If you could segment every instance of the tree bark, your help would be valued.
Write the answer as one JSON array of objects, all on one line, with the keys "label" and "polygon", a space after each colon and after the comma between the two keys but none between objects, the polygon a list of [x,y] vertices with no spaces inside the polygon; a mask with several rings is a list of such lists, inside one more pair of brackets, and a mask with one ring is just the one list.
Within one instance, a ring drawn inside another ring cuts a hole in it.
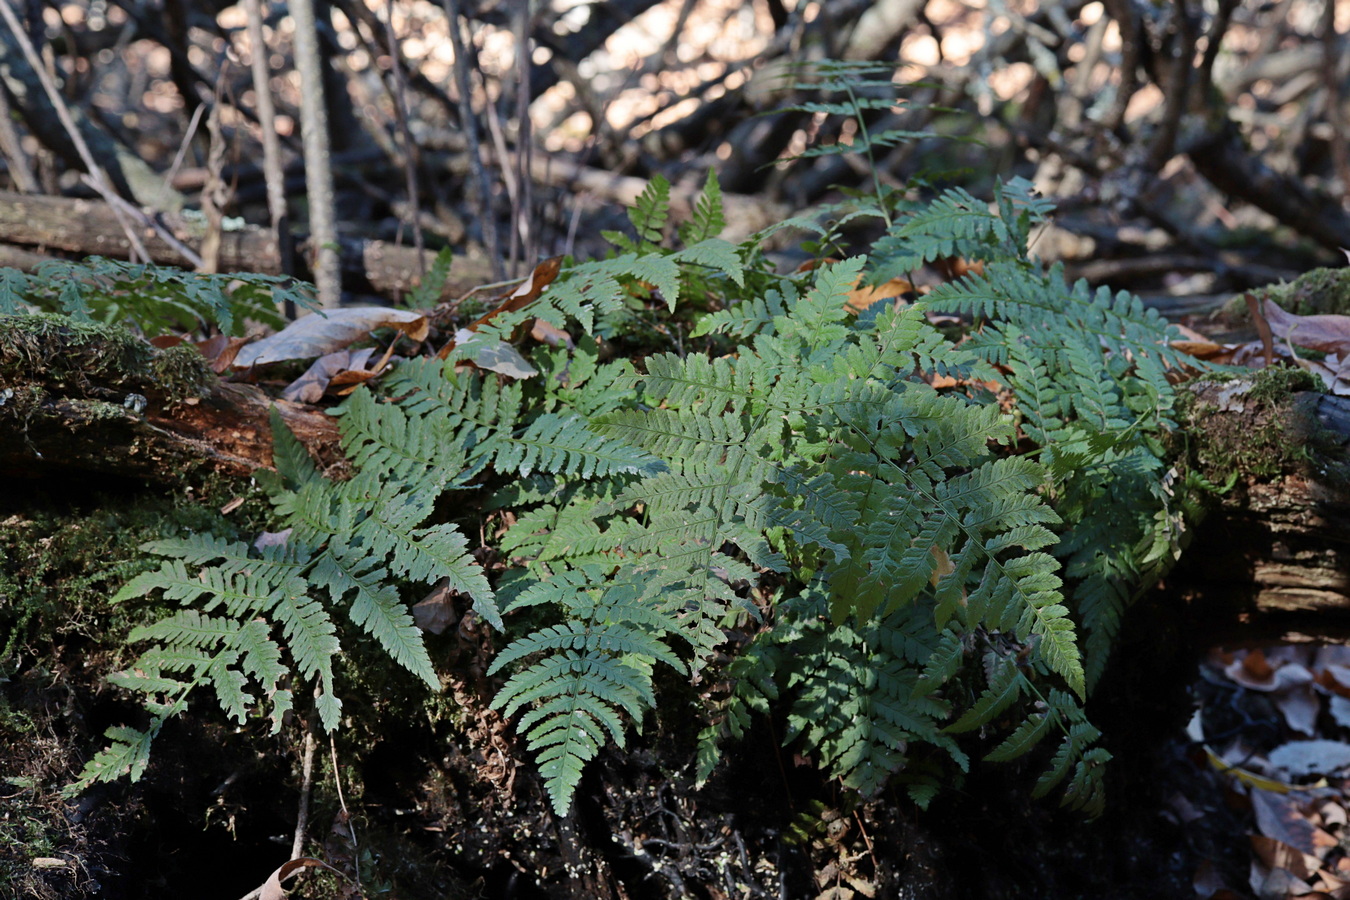
[{"label": "tree bark", "polygon": [[1350,436],[1350,399],[1316,392],[1266,392],[1261,380],[1193,385],[1196,403],[1186,430],[1201,470],[1218,477],[1226,466],[1238,469],[1238,481],[1197,528],[1195,538],[1165,581],[1166,596],[1183,598],[1195,617],[1187,627],[1210,644],[1280,640],[1320,640],[1350,637]]}]

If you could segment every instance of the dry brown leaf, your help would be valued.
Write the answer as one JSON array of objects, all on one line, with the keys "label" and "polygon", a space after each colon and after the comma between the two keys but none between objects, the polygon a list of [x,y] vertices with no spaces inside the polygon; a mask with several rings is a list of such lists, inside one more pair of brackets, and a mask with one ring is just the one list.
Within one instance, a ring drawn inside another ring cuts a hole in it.
[{"label": "dry brown leaf", "polygon": [[1249,835],[1249,839],[1254,852],[1266,868],[1287,870],[1300,880],[1311,881],[1320,868],[1320,862],[1317,857],[1301,852],[1296,848],[1277,839],[1261,835]]},{"label": "dry brown leaf", "polygon": [[947,257],[934,260],[933,265],[946,281],[956,280],[971,274],[978,275],[984,275],[985,267],[983,260],[971,260],[961,257]]},{"label": "dry brown leaf", "polygon": [[930,585],[936,588],[941,578],[955,571],[955,566],[951,561],[949,555],[942,549],[936,545],[930,548],[930,552],[935,558],[936,564],[930,577]]},{"label": "dry brown leaf", "polygon": [[531,330],[531,337],[535,340],[553,347],[565,346],[569,349],[575,349],[575,344],[569,333],[540,318],[536,318]]},{"label": "dry brown leaf", "polygon": [[[225,335],[218,335],[192,343],[207,360],[212,370],[217,374],[222,374],[232,366],[237,355],[252,338],[232,338]],[[176,335],[161,335],[150,339],[149,343],[161,350],[180,345],[188,342],[185,337]]]},{"label": "dry brown leaf", "polygon": [[510,294],[500,298],[497,306],[468,326],[468,331],[476,331],[497,316],[507,312],[518,310],[535,301],[542,293],[544,289],[556,279],[561,270],[562,256],[557,256],[545,260],[537,265],[529,276]]},{"label": "dry brown leaf", "polygon": [[1258,332],[1263,350],[1265,365],[1268,366],[1272,364],[1274,355],[1274,346],[1271,326],[1261,309],[1261,305],[1251,293],[1245,293],[1245,298],[1251,319]]},{"label": "dry brown leaf", "polygon": [[304,868],[320,868],[333,872],[343,878],[348,878],[344,874],[321,860],[307,857],[300,857],[288,861],[274,871],[259,891],[259,900],[285,900],[286,895],[285,891],[281,886],[281,882]]},{"label": "dry brown leaf", "polygon": [[381,327],[394,327],[416,341],[425,340],[429,329],[426,317],[419,313],[381,307],[363,307],[329,311],[325,314],[312,313],[301,318],[282,331],[242,348],[234,362],[234,367],[243,368],[290,360],[315,358],[343,349]]},{"label": "dry brown leaf", "polygon": [[1327,353],[1343,354],[1350,350],[1350,316],[1325,314],[1302,316],[1287,312],[1267,297],[1262,305],[1262,312],[1273,334],[1298,346]]},{"label": "dry brown leaf", "polygon": [[[286,387],[282,394],[282,398],[292,402],[317,403],[333,381],[344,373],[354,370],[364,370],[365,364],[373,353],[373,348],[363,348],[355,351],[342,350],[327,354],[315,360],[305,372]],[[371,372],[370,377],[377,373]]]},{"label": "dry brown leaf", "polygon": [[916,289],[910,281],[897,277],[881,285],[870,287],[862,287],[856,282],[849,292],[845,304],[846,310],[855,314],[859,314],[872,305],[882,301],[900,299],[911,301],[917,298]]},{"label": "dry brown leaf", "polygon": [[1316,732],[1316,719],[1321,709],[1321,698],[1314,694],[1309,683],[1275,695],[1272,699],[1289,727],[1293,730],[1311,737]]},{"label": "dry brown leaf", "polygon": [[1263,650],[1256,649],[1239,656],[1235,665],[1230,664],[1226,670],[1231,678],[1236,674],[1244,676],[1249,680],[1257,682],[1266,682],[1270,680],[1274,672],[1274,668],[1267,662]]},{"label": "dry brown leaf", "polygon": [[458,618],[451,597],[453,593],[448,578],[443,578],[425,598],[412,606],[412,614],[416,627],[423,631],[438,635],[457,622]]}]

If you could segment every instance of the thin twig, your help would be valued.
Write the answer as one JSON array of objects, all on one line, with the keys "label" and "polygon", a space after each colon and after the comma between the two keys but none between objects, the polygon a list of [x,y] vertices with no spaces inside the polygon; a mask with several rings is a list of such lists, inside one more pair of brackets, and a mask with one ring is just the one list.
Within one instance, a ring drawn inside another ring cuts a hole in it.
[{"label": "thin twig", "polygon": [[[8,0],[0,0],[0,12],[22,50],[29,64],[39,79],[63,127],[67,131],[97,190],[106,197],[113,194],[106,175],[97,163],[73,120],[61,94],[47,70],[28,35],[24,30]],[[134,248],[146,263],[150,259],[139,238],[119,214],[118,219]]]},{"label": "thin twig", "polygon": [[[1342,200],[1350,199],[1350,147],[1347,143],[1346,124],[1342,103],[1341,80],[1339,70],[1340,55],[1337,48],[1339,42],[1335,22],[1335,0],[1324,0],[1324,8],[1320,26],[1323,53],[1322,72],[1324,82],[1326,115],[1331,128],[1331,146],[1333,163],[1340,182]],[[1350,235],[1346,235],[1346,242],[1350,246]]]},{"label": "thin twig", "polygon": [[461,5],[459,0],[441,0],[447,16],[450,37],[454,56],[454,69],[458,89],[461,120],[468,142],[471,173],[470,194],[477,202],[485,248],[493,269],[494,279],[503,280],[506,275],[498,247],[491,186],[482,157],[477,122],[473,112],[469,52],[472,36],[461,31]]},{"label": "thin twig", "polygon": [[23,148],[17,131],[14,126],[14,116],[6,94],[0,89],[0,146],[3,150],[11,173],[20,192],[27,194],[36,194],[40,192],[40,186],[31,167],[31,161]]},{"label": "thin twig", "polygon": [[313,762],[316,745],[312,723],[306,730],[304,744],[301,793],[297,818],[297,823],[292,846],[291,859],[299,858],[302,854],[308,825],[313,778]]},{"label": "thin twig", "polygon": [[333,735],[330,732],[330,753],[333,769],[334,780],[341,808],[345,818],[353,851],[353,868],[356,882],[359,886],[361,882],[359,863],[360,854],[353,821],[345,801],[341,780]]},{"label": "thin twig", "polygon": [[516,170],[511,164],[512,156],[506,143],[504,131],[496,105],[489,102],[486,106],[486,119],[498,162],[498,168],[507,192],[510,208],[511,230],[507,261],[508,274],[515,276],[519,249],[519,233],[515,226],[520,214],[520,204]]},{"label": "thin twig", "polygon": [[[280,156],[280,143],[275,125],[275,109],[271,88],[267,46],[264,32],[261,0],[245,0],[252,73],[263,152],[263,170],[270,219],[282,274],[293,275],[294,253],[284,186],[284,178]],[[288,319],[295,319],[296,313],[294,300],[286,299],[284,312]]]},{"label": "thin twig", "polygon": [[517,145],[516,168],[521,200],[513,226],[522,243],[522,259],[528,267],[537,258],[536,235],[530,224],[533,210],[531,165],[532,145],[532,123],[530,115],[530,74],[532,65],[531,30],[533,3],[529,0],[517,4],[515,15],[515,41],[517,49]]},{"label": "thin twig", "polygon": [[165,183],[172,184],[182,164],[189,146],[198,128],[205,109],[205,104],[198,104],[194,110],[184,135],[169,169],[164,177]]},{"label": "thin twig", "polygon": [[[406,187],[411,213],[408,217],[412,228],[420,276],[425,277],[426,269],[424,238],[420,223],[421,215],[417,174],[419,155],[409,124],[410,109],[400,53],[391,50],[391,75],[394,86],[392,94],[400,136],[404,145],[404,163]],[[393,27],[393,0],[390,0],[384,21],[388,43],[391,48],[399,48],[399,43]]]},{"label": "thin twig", "polygon": [[82,174],[81,179],[86,185],[99,192],[114,213],[127,229],[127,235],[138,253],[142,255],[147,263],[151,261],[149,255],[135,233],[124,220],[122,216],[128,216],[155,230],[158,236],[176,252],[185,258],[194,268],[202,265],[202,259],[200,255],[177,239],[170,231],[145,212],[134,207],[124,198],[114,192],[105,183],[101,184],[88,174]]},{"label": "thin twig", "polygon": [[301,83],[301,113],[313,270],[321,306],[330,309],[340,306],[341,278],[329,136],[323,84],[323,58],[319,48],[314,0],[292,0],[289,7],[295,26],[295,57]]}]

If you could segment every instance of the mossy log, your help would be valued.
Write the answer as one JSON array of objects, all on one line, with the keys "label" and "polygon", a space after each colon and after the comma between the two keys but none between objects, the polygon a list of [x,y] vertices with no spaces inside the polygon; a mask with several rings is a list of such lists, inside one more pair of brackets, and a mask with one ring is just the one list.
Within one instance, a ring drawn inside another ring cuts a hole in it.
[{"label": "mossy log", "polygon": [[1166,580],[1166,597],[1183,598],[1196,614],[1197,638],[1213,644],[1284,639],[1324,640],[1350,637],[1350,415],[1350,399],[1311,390],[1312,380],[1297,370],[1274,369],[1253,378],[1192,384],[1184,429],[1188,458],[1215,484],[1231,484],[1195,532],[1195,538]]},{"label": "mossy log", "polygon": [[[1298,370],[1276,369],[1250,380],[1199,381],[1191,386],[1178,452],[1180,466],[1193,466],[1213,484],[1233,483],[1218,499],[1166,583],[1170,596],[1187,596],[1195,609],[1207,609],[1203,630],[1255,639],[1285,635],[1350,635],[1350,434],[1350,400],[1312,390],[1312,380]],[[270,409],[275,405],[288,425],[321,460],[339,461],[336,421],[317,408],[272,399],[254,385],[221,382],[191,345],[158,350],[123,329],[76,323],[62,316],[0,316],[0,466],[10,475],[40,475],[69,469],[180,484],[206,473],[243,476],[271,463]]]},{"label": "mossy log", "polygon": [[335,456],[338,436],[335,421],[316,408],[270,399],[256,386],[219,381],[195,347],[184,345],[160,351],[122,328],[79,323],[57,315],[0,316],[0,467],[8,476],[31,477],[72,470],[145,479],[180,486],[208,473],[242,477],[271,463],[270,409],[275,405],[286,423],[306,445],[327,457]]}]

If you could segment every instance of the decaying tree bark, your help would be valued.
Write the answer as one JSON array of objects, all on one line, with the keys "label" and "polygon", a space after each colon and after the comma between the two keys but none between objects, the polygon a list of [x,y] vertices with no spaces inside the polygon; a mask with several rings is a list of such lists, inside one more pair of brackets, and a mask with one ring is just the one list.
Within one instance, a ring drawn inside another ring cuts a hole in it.
[{"label": "decaying tree bark", "polygon": [[1238,472],[1238,480],[1196,532],[1196,538],[1166,581],[1169,594],[1184,596],[1202,617],[1208,642],[1331,639],[1350,636],[1350,443],[1350,399],[1309,391],[1289,391],[1270,386],[1279,377],[1273,372],[1263,378],[1193,385],[1194,405],[1187,432],[1195,459],[1207,473]]},{"label": "decaying tree bark", "polygon": [[255,385],[225,383],[216,378],[196,348],[186,345],[159,351],[123,329],[77,324],[55,316],[0,316],[0,469],[12,476],[29,477],[77,471],[147,479],[162,484],[183,485],[210,473],[243,477],[271,462],[270,410],[275,406],[290,429],[322,459],[335,458],[338,436],[335,421],[314,407],[271,399]]}]

